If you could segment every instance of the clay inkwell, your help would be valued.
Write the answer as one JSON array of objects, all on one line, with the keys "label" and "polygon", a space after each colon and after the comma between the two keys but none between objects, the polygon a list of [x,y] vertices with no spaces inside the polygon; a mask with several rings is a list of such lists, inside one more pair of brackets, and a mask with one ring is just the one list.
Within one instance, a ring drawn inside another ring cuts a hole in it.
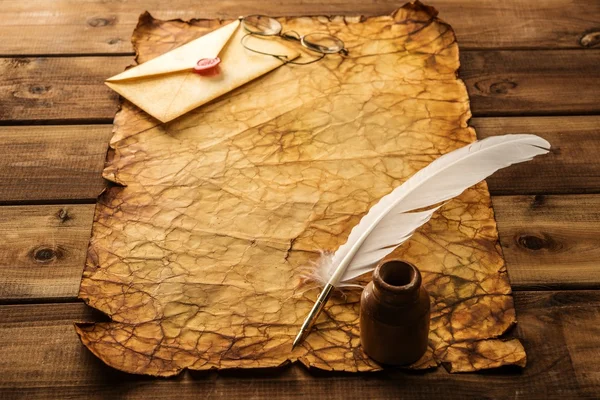
[{"label": "clay inkwell", "polygon": [[374,270],[372,281],[366,286],[361,297],[360,316],[360,334],[362,347],[366,354],[378,363],[390,365],[407,365],[418,361],[423,355],[427,349],[430,313],[430,304],[428,292],[421,286],[422,280],[419,270],[412,264],[399,260],[384,260]]}]

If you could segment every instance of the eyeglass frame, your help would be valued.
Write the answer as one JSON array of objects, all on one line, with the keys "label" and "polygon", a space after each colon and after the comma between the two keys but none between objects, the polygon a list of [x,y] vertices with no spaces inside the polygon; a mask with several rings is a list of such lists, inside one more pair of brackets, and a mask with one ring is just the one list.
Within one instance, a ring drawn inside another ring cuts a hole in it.
[{"label": "eyeglass frame", "polygon": [[[239,18],[242,26],[247,33],[242,37],[241,42],[242,46],[248,50],[259,54],[268,55],[277,58],[285,64],[306,65],[320,61],[328,54],[341,54],[346,57],[350,53],[345,47],[345,43],[339,38],[328,33],[315,31],[302,36],[294,30],[283,32],[283,25],[275,18],[259,14],[253,14]],[[285,40],[292,41],[290,40],[299,41],[302,46],[308,50],[321,54],[320,58],[303,63],[298,62],[291,60],[287,60],[287,55],[279,55],[267,53],[252,49],[244,43],[245,39],[250,36],[256,36],[273,37],[278,36]],[[250,30],[247,26],[246,19],[252,17],[262,17],[276,22],[279,26],[278,32],[273,34]],[[319,46],[306,41],[305,37],[314,34],[321,34],[334,39],[341,44],[341,49],[336,51],[325,51],[317,49]],[[289,34],[291,33],[296,35]]]}]

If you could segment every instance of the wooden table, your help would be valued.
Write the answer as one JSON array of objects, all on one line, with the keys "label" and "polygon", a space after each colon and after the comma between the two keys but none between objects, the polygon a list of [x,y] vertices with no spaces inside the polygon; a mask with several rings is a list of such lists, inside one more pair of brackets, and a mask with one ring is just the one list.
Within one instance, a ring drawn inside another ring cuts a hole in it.
[{"label": "wooden table", "polygon": [[72,325],[74,320],[100,320],[104,318],[77,300],[78,286],[91,228],[95,200],[105,184],[100,177],[118,99],[102,82],[133,62],[129,39],[139,14],[148,8],[158,18],[229,17],[260,12],[272,15],[325,14],[385,14],[402,4],[394,1],[277,1],[234,0],[220,1],[3,0],[0,9],[0,231],[0,398],[146,398],[303,398],[493,398],[600,397],[600,0],[430,0],[442,17],[456,29],[461,51],[461,74],[471,95],[474,124],[480,137],[509,133],[533,133],[549,139],[553,146],[551,155],[497,174],[489,180],[502,245],[512,284],[519,322],[513,334],[522,340],[528,353],[528,368],[450,375],[442,368],[430,373],[387,372],[370,374],[346,374],[309,371],[297,365],[272,370],[187,373],[169,380],[127,375],[104,366],[80,344]]}]

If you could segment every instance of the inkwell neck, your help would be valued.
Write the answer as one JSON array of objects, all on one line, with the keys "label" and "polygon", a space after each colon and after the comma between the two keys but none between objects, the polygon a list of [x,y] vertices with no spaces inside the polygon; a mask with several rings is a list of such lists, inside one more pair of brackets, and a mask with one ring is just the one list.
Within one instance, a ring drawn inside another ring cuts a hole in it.
[{"label": "inkwell neck", "polygon": [[417,301],[422,278],[418,269],[413,265],[403,261],[394,260],[380,263],[375,270],[373,275],[374,293],[381,301],[390,305],[411,303]]}]

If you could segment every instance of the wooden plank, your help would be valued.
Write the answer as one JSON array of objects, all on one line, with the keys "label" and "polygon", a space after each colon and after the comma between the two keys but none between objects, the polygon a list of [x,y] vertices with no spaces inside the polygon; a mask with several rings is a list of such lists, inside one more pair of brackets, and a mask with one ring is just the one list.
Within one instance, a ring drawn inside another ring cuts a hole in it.
[{"label": "wooden plank", "polygon": [[[461,66],[460,75],[466,83],[471,99],[473,116],[538,115],[557,113],[579,114],[584,113],[600,113],[600,102],[597,95],[600,90],[600,52],[555,50],[557,51],[537,51],[534,58],[529,51],[462,51],[461,56]],[[103,84],[103,80],[121,71],[134,60],[129,56],[117,57],[66,57],[12,58],[0,59],[0,110],[0,122],[9,123],[28,121],[111,121],[117,108],[117,95]]]},{"label": "wooden plank", "polygon": [[600,116],[578,116],[576,117],[522,117],[500,118],[473,118],[470,123],[475,127],[479,138],[484,138],[497,135],[526,133],[538,135],[548,140],[552,146],[552,151],[548,155],[537,157],[529,162],[515,165],[499,171],[487,180],[491,193],[496,195],[577,193],[598,193],[600,189],[600,123]]},{"label": "wooden plank", "polygon": [[511,370],[492,371],[481,374],[449,374],[442,368],[430,373],[407,373],[400,370],[388,370],[380,373],[354,374],[309,371],[298,365],[269,370],[209,372],[185,374],[174,379],[155,379],[125,374],[106,367],[81,345],[72,326],[74,320],[94,320],[100,317],[82,304],[61,304],[0,306],[0,375],[0,397],[5,399],[20,398],[36,399],[75,398],[99,399],[126,396],[130,399],[149,399],[170,398],[175,392],[180,399],[219,397],[226,398],[300,398],[307,399],[338,398],[355,399],[374,398],[382,399],[453,398],[524,398],[539,399],[551,397],[578,398],[597,395],[600,385],[598,377],[600,354],[598,343],[600,319],[600,291],[571,291],[567,292],[517,292],[515,298],[519,322],[514,335],[521,339],[528,352],[528,365],[523,371]]},{"label": "wooden plank", "polygon": [[93,219],[94,205],[50,205],[46,206],[10,206],[0,207],[0,302],[37,301],[48,299],[58,300],[65,299],[74,299],[78,291]]},{"label": "wooden plank", "polygon": [[518,196],[494,197],[493,202],[500,238],[513,289],[584,288],[600,289],[600,195],[554,196],[537,195],[535,196]]},{"label": "wooden plank", "polygon": [[[0,186],[0,202],[41,202],[65,200],[94,201],[104,186],[101,174],[111,130],[111,125],[78,126],[65,126],[0,127],[0,152],[5,156],[0,161],[0,168],[5,171]],[[592,193],[600,191],[600,159],[597,155],[600,151],[600,116],[568,117],[473,118],[471,122],[480,138],[511,133],[529,133],[539,135],[549,140],[553,147],[552,153],[498,172],[488,179],[489,190],[494,195],[507,194]]]},{"label": "wooden plank", "polygon": [[[512,286],[516,290],[558,288],[600,289],[600,248],[597,243],[600,232],[600,195],[580,195],[540,196],[511,196],[493,197],[500,238]],[[53,206],[34,206],[0,207],[0,303],[39,302],[76,299],[92,223],[94,205],[57,205]]]},{"label": "wooden plank", "polygon": [[[306,0],[299,2],[276,1],[258,2],[254,0],[200,1],[183,0],[170,2],[155,0],[134,0],[126,2],[116,2],[100,0],[68,0],[56,1],[32,0],[25,2],[18,0],[5,0],[0,15],[0,37],[4,38],[0,46],[0,54],[7,55],[42,54],[71,54],[118,53],[131,52],[130,36],[140,13],[147,9],[161,19],[184,18],[230,18],[257,13],[273,15],[312,15],[321,14],[370,15],[387,14],[405,2],[396,0],[383,0],[374,2],[333,0],[325,2],[318,0]],[[529,4],[518,0],[428,0],[427,4],[434,6],[440,11],[440,17],[453,26],[462,48],[478,49],[485,48],[580,48],[596,46],[598,42],[600,3],[586,0],[545,0]],[[27,31],[27,40],[23,40],[23,31]]]},{"label": "wooden plank", "polygon": [[0,161],[0,170],[4,171],[0,185],[0,202],[10,202],[82,199],[95,199],[105,187],[101,174],[112,129],[111,125],[86,125],[84,126],[50,126],[0,127],[0,154],[4,154]]},{"label": "wooden plank", "polygon": [[467,86],[470,96],[472,113],[476,116],[575,114],[591,114],[600,112],[600,99],[598,95],[600,88],[600,52],[552,50],[553,51],[499,51],[477,52],[463,51],[460,56],[461,66],[459,74]]},{"label": "wooden plank", "polygon": [[131,57],[119,57],[51,58],[8,58],[0,59],[0,121],[18,121],[22,122],[51,121],[59,123],[68,120],[94,121],[101,120],[108,123],[112,120],[117,109],[118,95],[103,84],[104,79],[122,70],[132,62]]}]

